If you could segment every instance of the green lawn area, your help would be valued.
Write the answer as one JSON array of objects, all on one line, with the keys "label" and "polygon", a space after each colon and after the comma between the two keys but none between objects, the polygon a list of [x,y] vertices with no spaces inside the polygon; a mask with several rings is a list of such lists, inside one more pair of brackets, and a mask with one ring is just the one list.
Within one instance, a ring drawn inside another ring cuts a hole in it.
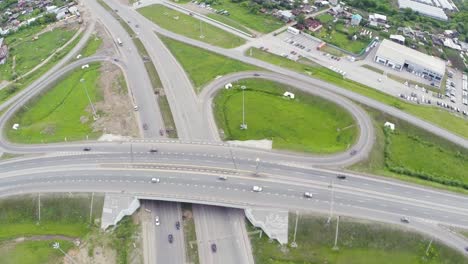
[{"label": "green lawn area", "polygon": [[250,12],[248,6],[248,1],[241,2],[239,3],[235,3],[230,0],[219,0],[212,4],[212,7],[218,10],[224,9],[230,13],[229,18],[248,28],[261,33],[268,33],[277,29],[284,25],[284,22],[270,15],[259,13],[255,14]]},{"label": "green lawn area", "polygon": [[214,13],[208,13],[207,16],[218,21],[237,29],[249,34],[252,34],[252,32],[247,28],[243,26],[243,25],[227,16]]},{"label": "green lawn area", "polygon": [[51,263],[61,263],[64,256],[58,249],[54,249],[52,246],[54,242],[60,242],[60,248],[66,252],[73,247],[73,243],[68,241],[54,240],[45,240],[43,241],[28,241],[17,243],[11,243],[4,245],[0,244],[0,254],[2,257],[0,261],[3,264],[33,264],[40,263],[44,264]]},{"label": "green lawn area", "polygon": [[[66,47],[59,52],[55,53],[55,55],[46,63],[44,65],[25,77],[16,81],[3,89],[0,90],[0,103],[2,103],[8,99],[13,96],[18,92],[25,88],[55,65],[57,61],[61,59],[72,50],[81,39],[81,35],[80,35]],[[25,33],[19,32],[23,34]]]},{"label": "green lawn area", "polygon": [[62,46],[73,37],[76,31],[59,28],[40,34],[37,40],[32,39],[36,34],[44,28],[41,27],[33,28],[33,29],[6,37],[5,40],[9,47],[9,54],[7,62],[3,65],[0,65],[0,80],[11,80],[29,71],[48,57],[58,48]]},{"label": "green lawn area", "polygon": [[366,48],[370,41],[356,40],[350,40],[347,35],[341,32],[334,30],[330,31],[332,32],[328,32],[325,30],[321,30],[321,31],[315,34],[314,35],[322,40],[326,42],[334,45],[343,49],[351,52],[355,54],[359,54],[364,48]]},{"label": "green lawn area", "polygon": [[[350,168],[353,170],[392,177],[421,184],[458,191],[468,190],[468,158],[468,150],[462,148],[432,134],[386,114],[367,108],[374,121],[376,129],[376,141],[368,160],[362,162],[354,165]],[[395,132],[384,132],[383,123],[387,121],[394,123],[397,126]]]},{"label": "green lawn area", "polygon": [[160,38],[169,49],[183,67],[193,83],[197,93],[200,92],[202,87],[216,77],[221,75],[225,75],[230,73],[258,69],[258,68],[214,53],[165,37],[159,36]]},{"label": "green lawn area", "polygon": [[332,15],[325,13],[326,14],[322,14],[316,17],[316,19],[320,21],[323,24],[325,24],[329,22],[334,20],[334,17]]},{"label": "green lawn area", "polygon": [[[91,126],[93,119],[91,108],[85,91],[86,87],[92,102],[99,102],[102,98],[101,92],[98,85],[100,64],[94,63],[87,69],[78,69],[66,76],[52,88],[32,101],[12,118],[6,128],[8,138],[14,142],[28,143],[57,142],[66,140],[81,140],[89,136],[89,138],[96,138],[102,133],[94,131]],[[17,130],[9,129],[13,123],[18,123],[21,127]],[[79,81],[84,78],[84,82]]]},{"label": "green lawn area", "polygon": [[[245,40],[212,25],[203,22],[193,17],[158,4],[137,9],[141,14],[161,27],[176,33],[214,45],[226,48],[231,48],[239,46],[245,43]],[[200,38],[201,34],[205,37]]]},{"label": "green lawn area", "polygon": [[81,50],[80,54],[84,57],[88,57],[94,55],[99,48],[101,47],[103,40],[97,36],[95,35],[94,35],[90,37],[85,47]]},{"label": "green lawn area", "polygon": [[[321,98],[306,93],[285,85],[265,80],[249,79],[237,82],[230,91],[223,89],[215,98],[215,114],[218,125],[225,133],[226,140],[273,139],[273,148],[314,153],[332,153],[345,150],[355,142],[358,133],[358,129],[351,115],[339,106]],[[245,95],[245,106],[247,130],[241,130],[240,125],[242,121],[242,85],[246,86]],[[286,91],[293,92],[297,97],[293,100],[284,98],[282,94]]]},{"label": "green lawn area", "polygon": [[[336,219],[332,220],[330,224],[326,224],[326,218],[313,216],[301,215],[298,222],[298,228],[296,241],[299,247],[295,248],[287,246],[282,248],[276,241],[270,242],[265,234],[260,239],[258,235],[251,235],[251,241],[255,263],[268,264],[303,264],[322,263],[345,264],[408,264],[423,263],[436,264],[468,263],[468,259],[456,251],[436,241],[433,242],[426,256],[425,250],[431,239],[419,234],[388,225],[373,222],[361,221],[342,217],[340,220],[338,241],[337,245],[339,250],[333,250],[336,223]],[[289,223],[289,241],[293,241],[294,226],[296,218],[295,214],[290,214]]]},{"label": "green lawn area", "polygon": [[[468,121],[444,110],[434,106],[424,106],[416,105],[405,102],[400,99],[359,83],[346,79],[330,70],[326,68],[312,64],[306,60],[297,62],[266,52],[253,48],[252,56],[270,63],[302,73],[325,81],[341,87],[350,90],[381,102],[394,107],[425,120],[462,136],[468,139]],[[246,54],[250,54],[249,49]]]},{"label": "green lawn area", "polygon": [[[38,195],[15,196],[10,198],[0,199],[0,224],[2,227],[0,230],[0,241],[21,236],[44,235],[63,235],[73,237],[82,237],[88,233],[91,229],[89,218],[91,199],[91,194],[77,194],[70,196],[67,194],[56,194],[54,195],[41,195],[41,221],[38,223]],[[100,219],[103,202],[103,196],[94,195],[93,204],[93,212],[92,219]]]},{"label": "green lawn area", "polygon": [[184,237],[187,259],[188,263],[198,264],[200,263],[199,258],[197,240],[194,220],[192,216],[193,215],[192,210],[192,204],[182,203],[182,211],[183,215],[189,215],[192,217],[186,217],[183,221],[183,227]]}]

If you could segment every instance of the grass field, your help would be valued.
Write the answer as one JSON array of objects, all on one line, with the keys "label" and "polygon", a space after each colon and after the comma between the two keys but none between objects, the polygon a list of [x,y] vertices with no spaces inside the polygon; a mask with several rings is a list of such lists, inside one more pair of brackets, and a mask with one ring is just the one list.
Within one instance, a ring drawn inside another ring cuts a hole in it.
[{"label": "grass field", "polygon": [[229,18],[250,29],[263,33],[267,33],[275,30],[279,28],[284,25],[284,22],[270,15],[266,15],[261,13],[256,14],[249,12],[249,8],[244,6],[240,3],[235,3],[229,0],[219,0],[212,4],[212,7],[218,10],[222,9],[226,10],[230,13]]},{"label": "grass field", "polygon": [[203,86],[218,76],[230,73],[258,69],[256,67],[234,60],[225,57],[187,44],[182,43],[172,39],[160,36],[161,39],[183,67],[193,83],[197,93],[200,92]]},{"label": "grass field", "polygon": [[190,215],[190,217],[183,219],[183,228],[185,244],[187,259],[188,263],[198,264],[200,263],[199,259],[198,250],[198,246],[196,242],[197,241],[194,220],[192,216],[192,204],[182,203],[182,211],[184,215]]},{"label": "grass field", "polygon": [[[340,107],[319,97],[313,96],[288,86],[265,80],[249,79],[238,82],[229,90],[222,90],[215,98],[215,114],[218,125],[225,132],[225,140],[273,139],[273,147],[279,149],[285,149],[303,152],[322,153],[332,153],[346,150],[357,138],[358,130],[351,115]],[[245,106],[247,130],[241,130],[240,125],[242,121],[242,85],[246,86],[245,95]],[[286,99],[282,96],[285,91],[293,92],[297,96],[294,100]]]},{"label": "grass field", "polygon": [[73,247],[72,243],[68,241],[63,241],[59,240],[55,241],[49,240],[44,241],[28,241],[17,243],[12,243],[4,245],[0,244],[0,255],[2,256],[0,262],[3,264],[33,264],[40,263],[44,264],[51,263],[60,263],[64,256],[58,249],[54,249],[52,246],[54,242],[60,242],[60,248],[66,252]]},{"label": "grass field", "polygon": [[3,65],[0,65],[0,80],[11,80],[29,71],[48,57],[58,48],[62,46],[73,37],[76,31],[74,30],[68,30],[61,28],[55,29],[52,31],[48,31],[42,34],[35,40],[33,39],[43,27],[36,27],[23,33],[21,31],[19,35],[16,34],[6,37],[5,41],[9,47],[9,54],[7,62]]},{"label": "grass field", "polygon": [[[39,222],[38,215],[38,195],[34,195],[18,196],[5,199],[0,199],[0,224],[2,227],[0,230],[0,241],[21,236],[44,235],[63,235],[73,237],[81,237],[90,231],[90,215],[91,194],[76,194],[72,196],[64,194],[57,194],[55,195],[41,195],[41,221]],[[103,196],[95,195],[93,202],[93,212],[92,219],[100,218],[103,201]]]},{"label": "grass field", "polygon": [[[444,187],[453,190],[462,189],[464,184],[464,189],[468,190],[468,158],[468,151],[432,134],[393,117],[371,109],[367,109],[373,118],[376,129],[377,138],[369,159],[350,167],[354,170],[393,177],[439,188]],[[384,132],[383,123],[387,121],[391,122],[396,125],[396,129],[394,133]]]},{"label": "grass field", "polygon": [[[438,242],[434,241],[431,246],[427,255],[425,251],[430,239],[419,234],[384,224],[359,221],[347,218],[341,218],[339,228],[338,251],[332,250],[334,243],[336,220],[327,225],[325,217],[306,216],[300,215],[298,223],[297,241],[298,247],[294,248],[288,246],[281,248],[277,242],[269,242],[266,234],[261,238],[256,235],[251,237],[252,246],[255,263],[268,264],[297,264],[322,263],[345,264],[411,264],[420,263],[437,264],[468,263],[468,259],[459,253]],[[296,216],[290,213],[289,224],[289,241],[292,241]]]},{"label": "grass field", "polygon": [[[241,45],[245,43],[245,40],[212,25],[203,22],[193,17],[174,10],[161,5],[156,4],[138,9],[141,14],[161,27],[176,33],[214,45],[226,48],[233,48]],[[203,38],[199,37],[203,34]]]},{"label": "grass field", "polygon": [[[86,93],[85,88],[86,88],[92,101],[95,102],[100,101],[102,96],[98,84],[100,63],[94,63],[87,69],[78,69],[66,76],[51,89],[45,92],[42,96],[38,97],[24,107],[9,122],[10,125],[6,127],[8,137],[11,141],[25,143],[56,142],[67,140],[78,140],[85,139],[87,135],[90,138],[97,138],[102,132],[94,132],[90,126],[93,121],[92,113]],[[17,130],[11,129],[11,124],[18,123],[21,127]],[[84,78],[84,82],[79,81]]]},{"label": "grass field", "polygon": [[44,65],[25,77],[20,79],[6,87],[0,90],[0,103],[2,103],[17,93],[25,88],[29,85],[35,80],[41,76],[45,73],[56,64],[56,62],[63,58],[67,54],[68,54],[71,49],[73,49],[80,40],[82,36],[78,36],[75,40],[70,43],[70,44],[59,52],[55,53],[55,55],[46,63]]},{"label": "grass field", "polygon": [[209,13],[211,14],[207,14],[207,16],[218,21],[237,29],[249,34],[252,34],[251,30],[250,30],[238,22],[234,20],[227,16],[214,13]]},{"label": "grass field", "polygon": [[[266,52],[254,48],[251,56],[282,67],[288,68],[314,77],[363,95],[399,109],[408,113],[416,116],[432,123],[462,136],[468,139],[468,121],[444,110],[434,106],[423,106],[411,104],[362,84],[346,79],[330,70],[320,66],[311,65],[309,61],[297,63],[291,60]],[[250,55],[250,50],[245,53]]]},{"label": "grass field", "polygon": [[80,54],[84,57],[88,57],[94,55],[99,48],[101,47],[103,40],[97,36],[96,35],[92,35],[94,36],[91,36],[86,45],[81,51]]}]

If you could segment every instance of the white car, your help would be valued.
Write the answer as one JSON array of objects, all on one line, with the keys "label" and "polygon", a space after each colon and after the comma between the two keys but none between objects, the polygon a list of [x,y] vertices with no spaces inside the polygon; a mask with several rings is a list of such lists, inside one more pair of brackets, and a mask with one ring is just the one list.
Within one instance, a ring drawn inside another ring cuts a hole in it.
[{"label": "white car", "polygon": [[158,226],[160,225],[159,217],[157,216],[155,216],[155,225]]},{"label": "white car", "polygon": [[158,178],[152,178],[151,181],[153,183],[159,183],[160,181],[160,179]]},{"label": "white car", "polygon": [[261,192],[263,190],[262,187],[258,186],[253,186],[253,189],[251,189],[255,192]]},{"label": "white car", "polygon": [[400,220],[402,221],[400,222],[406,223],[410,223],[409,217],[405,216],[403,216]]},{"label": "white car", "polygon": [[313,196],[311,192],[305,192],[304,195],[304,197],[308,198],[312,198],[312,196]]},{"label": "white car", "polygon": [[221,175],[217,178],[220,180],[227,180],[227,176],[223,175]]},{"label": "white car", "polygon": [[134,106],[134,111],[138,111],[138,109],[139,109],[137,105]]}]

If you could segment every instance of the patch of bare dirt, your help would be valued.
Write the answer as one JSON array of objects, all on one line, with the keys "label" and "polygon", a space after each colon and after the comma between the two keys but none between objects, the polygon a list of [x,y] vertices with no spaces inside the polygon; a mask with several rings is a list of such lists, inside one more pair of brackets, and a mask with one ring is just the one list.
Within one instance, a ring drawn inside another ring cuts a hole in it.
[{"label": "patch of bare dirt", "polygon": [[62,259],[64,264],[72,264],[76,263],[85,264],[113,264],[117,263],[117,254],[115,250],[110,246],[111,240],[104,234],[97,234],[88,238],[88,240],[77,249],[73,249],[67,252],[74,260],[73,262],[66,258]]},{"label": "patch of bare dirt", "polygon": [[103,41],[100,47],[96,52],[96,54],[108,56],[114,56],[116,53],[114,42],[114,40],[109,35],[102,24],[100,23],[96,23],[95,30],[95,36],[96,36],[102,39]]},{"label": "patch of bare dirt", "polygon": [[95,105],[100,117],[93,123],[93,131],[102,131],[107,134],[115,134],[125,136],[129,136],[138,137],[138,129],[134,110],[127,92],[126,82],[120,69],[115,65],[108,63],[103,63],[100,69],[101,73],[99,84],[101,89],[103,100]]}]

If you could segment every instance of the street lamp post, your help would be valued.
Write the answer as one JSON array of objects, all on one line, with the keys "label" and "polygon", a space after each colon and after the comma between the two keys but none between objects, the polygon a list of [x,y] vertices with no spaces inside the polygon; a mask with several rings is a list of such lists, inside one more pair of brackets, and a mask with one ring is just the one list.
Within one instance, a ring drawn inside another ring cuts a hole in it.
[{"label": "street lamp post", "polygon": [[57,249],[67,257],[65,258],[68,258],[69,259],[71,263],[77,264],[77,262],[75,262],[73,258],[70,256],[64,251],[60,248],[60,246],[59,242],[56,242],[51,246],[55,249]]},{"label": "street lamp post", "polygon": [[87,89],[85,85],[84,86],[85,79],[81,78],[83,79],[80,79],[80,83],[81,83],[84,89],[87,96],[89,102],[92,108],[93,113],[93,117],[95,121],[96,119],[97,121],[98,117],[96,113],[96,110],[91,100]]},{"label": "street lamp post", "polygon": [[255,171],[255,175],[258,175],[259,161],[261,160],[258,158],[256,158],[256,164]]},{"label": "street lamp post", "polygon": [[244,93],[246,88],[247,87],[243,85],[242,87],[241,85],[242,93],[242,122],[241,126],[240,126],[242,130],[246,130],[247,128],[247,124],[245,122],[245,97]]}]

